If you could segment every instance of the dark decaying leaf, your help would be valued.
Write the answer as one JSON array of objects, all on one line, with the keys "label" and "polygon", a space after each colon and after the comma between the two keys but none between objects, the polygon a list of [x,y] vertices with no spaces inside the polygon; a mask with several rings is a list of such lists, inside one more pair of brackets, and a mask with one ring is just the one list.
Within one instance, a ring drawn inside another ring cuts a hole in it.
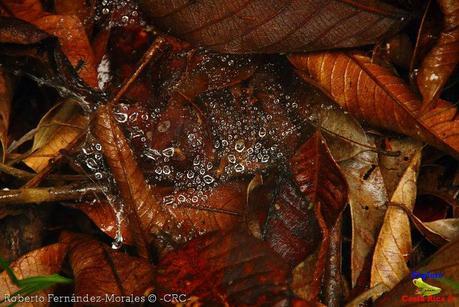
[{"label": "dark decaying leaf", "polygon": [[113,295],[117,296],[126,295],[134,295],[139,296],[144,294],[148,290],[153,290],[152,287],[154,275],[154,268],[147,260],[130,256],[122,252],[112,250],[110,247],[90,237],[91,236],[69,233],[64,233],[61,237],[61,241],[69,244],[68,256],[74,277],[75,295],[83,296],[87,295],[92,296],[98,296]]},{"label": "dark decaying leaf", "polygon": [[440,101],[435,109],[424,115],[420,114],[422,104],[403,81],[387,69],[372,63],[370,59],[358,54],[338,52],[325,52],[305,55],[293,55],[288,58],[295,67],[300,76],[317,84],[339,104],[357,118],[370,124],[390,130],[405,134],[414,138],[419,139],[446,151],[453,155],[458,157],[459,147],[459,120],[457,120],[457,110],[455,106],[444,101]]},{"label": "dark decaying leaf", "polygon": [[270,186],[262,187],[260,191],[255,191],[256,194],[267,193],[269,189],[275,189],[274,198],[269,208],[268,216],[263,227],[263,239],[280,255],[293,267],[297,265],[316,250],[318,245],[321,240],[321,231],[317,222],[313,208],[313,204],[307,201],[295,185],[290,180],[284,179],[275,182],[275,186]]},{"label": "dark decaying leaf", "polygon": [[[459,252],[459,239],[446,245],[431,256],[426,264],[413,270],[420,273],[439,273],[444,276],[441,278],[427,278],[424,281],[431,285],[438,287],[442,289],[438,295],[433,297],[439,299],[439,301],[429,303],[427,299],[423,302],[421,301],[409,303],[409,306],[428,306],[432,305],[451,306],[457,306],[459,283],[459,260],[457,256]],[[396,287],[376,301],[376,306],[397,306],[401,303],[402,296],[418,296],[416,292],[416,288],[413,284],[413,278],[407,275]]]},{"label": "dark decaying leaf", "polygon": [[370,1],[342,1],[334,0],[325,2],[318,0],[302,0],[286,1],[272,0],[268,1],[248,0],[229,1],[219,0],[209,0],[189,1],[183,0],[165,1],[141,0],[142,7],[164,31],[169,31],[175,35],[195,44],[226,53],[264,53],[297,52],[334,48],[353,47],[374,43],[392,27],[399,27],[408,14],[382,2]]},{"label": "dark decaying leaf", "polygon": [[298,148],[296,152],[290,160],[290,167],[294,180],[303,194],[312,205],[316,220],[321,232],[321,241],[313,253],[309,254],[307,258],[299,265],[295,269],[293,286],[294,292],[304,299],[313,301],[316,300],[319,293],[325,266],[328,261],[327,256],[330,246],[330,232],[335,226],[338,218],[342,213],[347,202],[348,192],[348,188],[347,183],[337,164],[333,159],[325,142],[318,130],[303,144]]},{"label": "dark decaying leaf", "polygon": [[417,83],[420,91],[423,97],[423,106],[425,109],[435,104],[436,100],[439,96],[442,89],[455,69],[459,61],[459,2],[454,0],[439,0],[437,1],[443,14],[443,29],[435,45],[425,57],[420,67],[417,77]]},{"label": "dark decaying leaf", "polygon": [[344,209],[347,199],[347,194],[348,190],[347,183],[338,166],[331,155],[327,146],[320,132],[318,131],[313,135],[301,146],[290,160],[292,174],[301,191],[314,206],[320,203],[324,217],[328,225],[334,225],[337,218]]},{"label": "dark decaying leaf", "polygon": [[288,265],[262,241],[258,240],[242,230],[237,230],[227,233],[219,232],[205,235],[189,242],[181,248],[166,255],[159,263],[156,280],[157,293],[186,293],[188,297],[198,297],[200,302],[204,302],[208,305],[222,305],[226,304],[240,306],[271,305],[285,298],[287,294]]}]

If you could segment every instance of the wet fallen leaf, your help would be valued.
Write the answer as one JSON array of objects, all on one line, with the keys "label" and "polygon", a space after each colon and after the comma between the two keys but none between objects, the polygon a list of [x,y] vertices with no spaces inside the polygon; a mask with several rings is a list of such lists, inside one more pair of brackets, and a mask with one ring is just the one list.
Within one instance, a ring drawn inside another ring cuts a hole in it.
[{"label": "wet fallen leaf", "polygon": [[230,2],[210,0],[189,3],[179,0],[175,0],[168,4],[156,1],[142,0],[142,7],[164,31],[170,31],[177,36],[196,44],[225,53],[271,53],[308,51],[322,49],[352,47],[370,44],[375,42],[392,27],[399,27],[404,19],[408,17],[406,12],[395,8],[381,2],[369,1],[331,1],[325,4],[321,1],[312,0],[284,1],[273,0],[268,2],[262,1],[234,1]]},{"label": "wet fallen leaf", "polygon": [[154,272],[154,268],[149,262],[142,258],[133,257],[121,252],[112,250],[110,247],[88,236],[75,234],[66,233],[61,236],[61,241],[69,244],[69,248],[68,252],[70,264],[75,278],[75,295],[84,297],[86,295],[94,297],[100,296],[105,298],[105,295],[112,296],[114,300],[121,295],[126,296],[140,296],[152,290]]},{"label": "wet fallen leaf", "polygon": [[326,52],[304,55],[293,55],[288,58],[296,68],[300,76],[317,84],[326,92],[334,98],[336,102],[360,120],[376,126],[408,135],[426,142],[446,151],[453,155],[458,156],[459,147],[458,128],[459,122],[456,118],[457,110],[455,106],[443,101],[434,109],[425,115],[420,115],[421,103],[400,78],[385,68],[371,63],[370,59],[360,54],[336,52]]},{"label": "wet fallen leaf", "polygon": [[[408,216],[403,209],[395,206],[389,206],[385,215],[383,224],[379,234],[374,253],[371,274],[371,285],[372,287],[381,282],[391,289],[406,276],[409,272],[407,265],[407,261],[411,251],[411,237],[409,220]],[[390,200],[391,203],[402,205],[408,210],[413,210],[416,197],[416,181],[421,161],[421,151],[417,151],[401,179]]]},{"label": "wet fallen leaf", "polygon": [[401,153],[398,155],[393,156],[383,155],[379,155],[379,165],[389,199],[393,194],[413,157],[416,153],[423,145],[421,142],[405,137],[403,138],[385,138],[383,141],[383,145],[386,150],[388,150]]},{"label": "wet fallen leaf", "polygon": [[186,293],[187,297],[196,296],[201,303],[214,305],[226,304],[242,306],[265,305],[271,305],[285,298],[287,289],[286,278],[288,274],[288,267],[281,258],[269,248],[267,244],[249,235],[243,230],[236,230],[232,232],[207,234],[191,241],[179,249],[168,254],[158,264],[156,283],[159,293]]}]

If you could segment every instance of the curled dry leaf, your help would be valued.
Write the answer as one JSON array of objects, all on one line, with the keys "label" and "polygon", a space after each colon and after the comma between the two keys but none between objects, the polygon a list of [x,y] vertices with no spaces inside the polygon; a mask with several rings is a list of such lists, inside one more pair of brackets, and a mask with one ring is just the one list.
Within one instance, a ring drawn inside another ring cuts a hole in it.
[{"label": "curled dry leaf", "polygon": [[[67,245],[62,243],[56,243],[33,251],[21,257],[12,263],[10,266],[18,279],[37,276],[49,275],[61,272],[61,267],[67,252]],[[12,295],[20,289],[11,281],[11,280],[6,271],[3,271],[0,275],[0,292],[3,295]],[[34,302],[36,303],[25,304],[24,306],[46,306],[49,304],[47,303]],[[35,295],[47,297],[49,290],[44,290],[37,293],[33,293]]]},{"label": "curled dry leaf", "polygon": [[290,61],[295,67],[301,77],[318,85],[340,105],[358,119],[373,125],[414,137],[446,151],[455,156],[459,156],[459,121],[456,117],[457,113],[456,107],[444,101],[440,102],[436,108],[421,116],[420,112],[422,104],[403,81],[387,69],[375,64],[371,63],[370,59],[362,55],[339,52],[324,52],[305,55],[293,55],[289,57]]},{"label": "curled dry leaf", "polygon": [[459,62],[459,2],[454,0],[436,0],[443,14],[443,29],[435,45],[425,57],[420,67],[417,77],[417,83],[420,91],[423,97],[423,108],[426,109],[436,102],[441,90],[448,80]]},{"label": "curled dry leaf", "polygon": [[[352,223],[351,264],[351,274],[352,286],[354,287],[359,276],[364,268],[366,259],[372,251],[376,243],[377,237],[382,224],[387,206],[386,205],[388,198],[385,188],[384,182],[378,162],[378,154],[374,152],[366,151],[357,155],[353,158],[347,161],[343,161],[339,165],[349,185],[349,201]],[[368,146],[373,145],[368,141]]]},{"label": "curled dry leaf", "polygon": [[59,152],[70,144],[86,129],[88,122],[88,118],[83,115],[81,109],[76,101],[69,99],[53,107],[40,121],[38,125],[30,155],[23,160],[24,163],[38,173],[48,166],[49,161],[53,159]]},{"label": "curled dry leaf", "polygon": [[415,215],[409,213],[411,220],[415,226],[428,241],[437,246],[442,246],[449,242],[453,241],[459,237],[459,218],[451,218],[441,219],[433,221],[428,222],[424,222]]},{"label": "curled dry leaf", "polygon": [[[407,261],[411,251],[411,236],[409,218],[405,211],[399,207],[392,205],[387,209],[383,224],[379,234],[374,253],[371,272],[371,288],[380,283],[384,283],[390,290],[410,272],[407,266]],[[421,152],[419,149],[412,159],[409,165],[401,179],[390,201],[391,203],[400,205],[411,211],[413,210],[416,198],[416,182],[421,160]]]},{"label": "curled dry leaf", "polygon": [[89,236],[65,233],[61,237],[61,241],[66,242],[69,246],[68,254],[70,263],[75,280],[75,295],[84,297],[86,295],[94,297],[99,296],[105,297],[105,295],[124,296],[132,295],[137,296],[144,295],[146,291],[152,290],[154,274],[154,267],[145,259],[133,257],[121,252],[112,250],[111,248]]},{"label": "curled dry leaf", "polygon": [[10,119],[11,108],[12,92],[12,85],[7,75],[4,70],[0,68],[0,140],[2,148],[1,152],[2,158],[2,162],[5,161],[8,143],[8,130]]},{"label": "curled dry leaf", "polygon": [[335,48],[352,47],[370,44],[375,42],[392,27],[399,27],[408,14],[382,2],[370,1],[341,1],[335,0],[325,3],[319,0],[303,0],[287,1],[271,0],[267,2],[255,0],[243,1],[204,0],[191,2],[180,0],[165,2],[149,0],[141,0],[144,9],[162,29],[195,44],[199,45],[225,53],[266,53],[297,52]]},{"label": "curled dry leaf", "polygon": [[[428,305],[457,306],[457,299],[459,275],[459,259],[457,256],[459,253],[459,240],[456,240],[444,246],[433,255],[429,259],[428,263],[421,267],[416,268],[412,271],[423,273],[430,272],[444,275],[440,278],[428,278],[424,281],[433,286],[441,288],[441,292],[433,297],[442,300],[429,303],[429,300],[413,302],[408,305],[413,306],[424,306]],[[403,296],[411,295],[416,296],[416,288],[413,284],[413,280],[412,276],[407,276],[390,291],[375,302],[375,306],[399,306]]]},{"label": "curled dry leaf", "polygon": [[84,28],[77,16],[71,15],[53,15],[45,11],[39,0],[23,0],[19,1],[13,0],[6,0],[1,3],[10,10],[15,17],[33,24],[42,30],[50,34],[58,37],[62,50],[69,60],[73,67],[82,66],[79,72],[80,77],[89,85],[96,88],[98,84],[97,79],[96,65],[92,49]]},{"label": "curled dry leaf", "polygon": [[226,305],[248,306],[271,305],[286,297],[287,291],[286,279],[289,273],[288,267],[279,255],[272,251],[266,243],[251,236],[243,230],[237,230],[227,233],[217,232],[194,239],[179,249],[166,255],[159,263],[156,280],[157,292],[162,293],[186,293],[188,297],[196,297],[205,305]]}]

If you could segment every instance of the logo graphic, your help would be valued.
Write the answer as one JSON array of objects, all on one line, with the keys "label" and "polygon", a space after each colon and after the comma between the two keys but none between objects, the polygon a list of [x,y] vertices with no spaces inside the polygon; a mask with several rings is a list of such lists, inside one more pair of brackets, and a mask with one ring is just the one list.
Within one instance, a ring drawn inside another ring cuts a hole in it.
[{"label": "logo graphic", "polygon": [[430,296],[439,294],[442,290],[441,288],[431,285],[426,282],[421,277],[412,280],[413,284],[417,287],[416,294],[418,294],[424,296]]}]

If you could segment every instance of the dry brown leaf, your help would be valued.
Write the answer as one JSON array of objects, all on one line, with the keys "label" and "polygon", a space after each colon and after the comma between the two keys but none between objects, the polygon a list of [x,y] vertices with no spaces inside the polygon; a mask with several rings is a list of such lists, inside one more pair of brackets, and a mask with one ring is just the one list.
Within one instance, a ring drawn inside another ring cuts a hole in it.
[{"label": "dry brown leaf", "polygon": [[324,52],[304,55],[293,55],[288,58],[297,69],[298,74],[307,81],[311,81],[319,86],[339,104],[358,119],[373,125],[408,135],[426,142],[450,153],[455,156],[459,156],[459,121],[456,117],[457,113],[456,107],[444,101],[438,104],[436,108],[424,115],[420,116],[421,103],[404,82],[387,69],[372,63],[369,58],[361,55],[338,52]]},{"label": "dry brown leaf", "polygon": [[82,66],[79,72],[80,77],[89,85],[93,87],[98,87],[96,65],[92,49],[82,23],[77,16],[69,15],[53,15],[45,11],[39,0],[4,0],[2,3],[18,18],[24,20],[33,24],[42,30],[58,37],[62,50],[69,60],[73,67]]},{"label": "dry brown leaf", "polygon": [[422,143],[407,137],[401,138],[384,138],[384,146],[387,151],[400,152],[400,154],[395,156],[379,155],[379,166],[384,180],[384,184],[389,198],[392,196],[412,158],[423,145]]},{"label": "dry brown leaf", "polygon": [[453,241],[459,237],[459,218],[451,218],[441,219],[429,222],[423,222],[417,217],[413,214],[410,214],[410,218],[415,226],[428,241],[437,246],[442,246],[447,243]]},{"label": "dry brown leaf", "polygon": [[22,161],[35,171],[39,172],[48,166],[49,161],[53,159],[61,150],[66,148],[70,144],[86,129],[88,122],[88,118],[83,115],[79,106],[75,100],[67,100],[62,103],[55,106],[41,119],[37,127],[37,131],[34,137],[34,141],[31,154]]},{"label": "dry brown leaf", "polygon": [[[21,257],[12,263],[10,266],[18,279],[21,279],[29,277],[55,274],[61,272],[61,266],[67,251],[67,245],[62,243],[56,243],[33,251]],[[11,280],[6,271],[3,271],[0,275],[0,293],[3,295],[11,295],[20,289],[11,281]],[[21,306],[49,306],[47,301],[43,303],[38,302],[21,304]],[[47,297],[49,290],[45,290],[33,294],[35,295]]]},{"label": "dry brown leaf", "polygon": [[[385,212],[387,208],[386,204],[388,199],[383,178],[378,162],[378,154],[374,152],[365,151],[351,159],[340,163],[340,167],[349,185],[349,201],[352,223],[351,264],[351,274],[352,286],[354,287],[359,276],[363,270],[366,259],[372,251],[375,245],[379,231],[383,222]],[[369,140],[368,146],[372,146]]]},{"label": "dry brown leaf", "polygon": [[353,157],[361,152],[369,149],[367,136],[365,132],[358,121],[338,106],[328,97],[313,86],[303,84],[303,86],[300,81],[294,84],[293,95],[298,95],[297,100],[299,101],[297,115],[307,123],[315,127],[319,127],[325,139],[335,161],[343,161]]},{"label": "dry brown leaf", "polygon": [[417,80],[418,87],[423,97],[423,108],[426,109],[435,104],[436,100],[439,96],[442,89],[455,69],[459,61],[459,2],[456,0],[436,0],[443,14],[443,29],[435,45],[425,57],[419,69]]},{"label": "dry brown leaf", "polygon": [[[406,264],[411,251],[411,236],[409,218],[404,210],[395,206],[389,206],[386,212],[381,230],[379,234],[374,253],[371,274],[371,281],[370,286],[373,287],[380,283],[384,283],[390,290],[410,272]],[[390,201],[391,203],[404,206],[408,210],[413,210],[416,198],[416,182],[421,160],[421,152],[419,149],[412,159],[409,165],[401,179]]]},{"label": "dry brown leaf", "polygon": [[176,0],[167,2],[151,0],[140,1],[144,9],[162,29],[193,43],[225,53],[265,53],[296,52],[335,48],[352,47],[370,44],[375,42],[392,27],[400,26],[403,19],[407,17],[406,13],[391,6],[378,1],[362,1],[336,0],[325,2],[318,0],[301,0],[287,1],[271,0],[267,1],[251,0],[237,0],[233,1],[213,0],[190,1]]},{"label": "dry brown leaf", "polygon": [[137,296],[144,295],[147,290],[152,290],[154,272],[154,268],[147,260],[130,256],[122,252],[116,251],[102,243],[86,235],[82,235],[65,233],[60,240],[69,244],[69,259],[75,280],[75,295],[82,297],[86,295],[94,297],[101,296],[105,298],[105,295],[112,296],[127,296],[132,295]]}]

